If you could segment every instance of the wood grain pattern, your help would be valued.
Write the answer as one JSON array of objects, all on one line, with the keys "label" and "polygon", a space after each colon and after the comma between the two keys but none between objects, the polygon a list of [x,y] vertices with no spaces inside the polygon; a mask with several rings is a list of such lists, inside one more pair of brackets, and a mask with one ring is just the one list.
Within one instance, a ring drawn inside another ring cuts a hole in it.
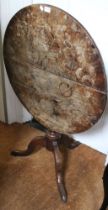
[{"label": "wood grain pattern", "polygon": [[25,8],[20,11],[13,17],[8,26],[5,34],[4,45],[4,58],[8,74],[12,85],[16,93],[22,102],[36,119],[49,129],[62,133],[74,133],[83,131],[91,127],[100,117],[103,112],[106,102],[106,79],[102,59],[98,50],[94,42],[88,33],[78,21],[64,11],[52,6],[44,5],[33,5]]},{"label": "wood grain pattern", "polygon": [[[9,79],[6,72],[5,67],[3,64],[3,70],[2,68],[4,75],[4,80],[6,103],[6,113],[7,117],[6,121],[8,121],[8,123],[16,122],[23,122],[27,121],[31,119],[31,116],[22,105],[15,94],[14,90],[13,89],[10,84]],[[31,4],[32,4],[32,0],[18,0],[20,1],[14,0],[10,0],[6,1],[0,1],[0,18],[1,36],[1,47],[2,45],[6,28],[9,21],[17,11],[18,11],[22,8]],[[2,49],[1,50],[2,52]]]}]

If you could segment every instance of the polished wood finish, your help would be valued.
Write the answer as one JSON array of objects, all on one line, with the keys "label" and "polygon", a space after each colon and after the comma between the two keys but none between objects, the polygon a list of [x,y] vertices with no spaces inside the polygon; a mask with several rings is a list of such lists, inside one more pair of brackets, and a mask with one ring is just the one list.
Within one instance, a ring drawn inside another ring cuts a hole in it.
[{"label": "polished wood finish", "polygon": [[[11,152],[11,155],[18,156],[25,156],[29,155],[33,152],[34,152],[36,148],[41,147],[46,147],[48,150],[53,152],[54,153],[55,165],[57,181],[58,189],[59,190],[62,201],[65,202],[67,201],[67,194],[65,188],[63,176],[64,175],[63,166],[63,160],[62,153],[60,151],[59,147],[63,145],[67,146],[67,147],[72,149],[76,147],[80,144],[79,142],[75,141],[71,138],[65,136],[55,132],[48,131],[45,136],[40,137],[32,139],[32,140],[29,144],[26,150],[20,151],[21,150],[16,150]],[[66,140],[66,145],[65,143]]]}]

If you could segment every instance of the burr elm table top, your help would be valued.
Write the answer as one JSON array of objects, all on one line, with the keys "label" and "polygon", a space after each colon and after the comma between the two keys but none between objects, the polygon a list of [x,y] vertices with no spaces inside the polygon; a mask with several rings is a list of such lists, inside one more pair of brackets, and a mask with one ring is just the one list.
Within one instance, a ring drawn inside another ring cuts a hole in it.
[{"label": "burr elm table top", "polygon": [[67,13],[59,8],[43,4],[39,4],[26,7],[19,11],[10,21],[7,28],[4,39],[4,59],[8,75],[11,83],[18,97],[35,119],[51,130],[52,130],[62,133],[77,133],[86,130],[97,122],[104,110],[106,102],[106,78],[102,59],[96,45],[91,37],[86,30],[77,20]]}]

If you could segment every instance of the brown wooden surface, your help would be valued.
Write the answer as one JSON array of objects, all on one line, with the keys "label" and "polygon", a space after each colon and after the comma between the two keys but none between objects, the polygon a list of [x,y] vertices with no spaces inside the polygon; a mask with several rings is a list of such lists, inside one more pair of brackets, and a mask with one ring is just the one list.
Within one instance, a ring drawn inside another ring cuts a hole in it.
[{"label": "brown wooden surface", "polygon": [[28,157],[20,158],[11,156],[10,153],[13,148],[20,149],[25,149],[27,145],[33,137],[44,135],[43,133],[38,130],[31,128],[26,125],[18,124],[9,125],[0,123],[0,210],[99,210],[103,200],[104,194],[102,178],[104,170],[105,155],[102,154],[84,145],[80,145],[80,146],[73,150],[64,151],[65,156],[65,169],[66,167],[65,179],[66,187],[68,191],[68,200],[67,204],[62,203],[60,198],[58,194],[58,190],[55,181],[55,177],[54,158],[51,152],[49,152],[45,149],[42,149]]},{"label": "brown wooden surface", "polygon": [[83,131],[91,127],[100,117],[104,109],[106,101],[106,81],[103,64],[100,54],[94,42],[88,33],[78,21],[65,12],[55,7],[44,5],[34,5],[25,8],[18,12],[11,20],[6,31],[4,42],[4,58],[8,74],[12,85],[17,95],[32,115],[40,122],[49,129],[63,133],[74,133]]}]

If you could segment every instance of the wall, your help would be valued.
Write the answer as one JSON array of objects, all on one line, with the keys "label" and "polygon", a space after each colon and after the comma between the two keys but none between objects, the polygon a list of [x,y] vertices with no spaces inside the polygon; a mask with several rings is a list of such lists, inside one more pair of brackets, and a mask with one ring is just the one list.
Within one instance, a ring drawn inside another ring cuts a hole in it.
[{"label": "wall", "polygon": [[[4,88],[4,84],[3,80],[4,82],[3,78],[2,65],[2,48],[0,43],[0,121],[1,121],[5,122],[6,118],[5,102],[5,97]],[[1,29],[0,31],[0,41],[1,39]]]},{"label": "wall", "polygon": [[[105,66],[107,78],[108,78],[108,61],[107,57],[108,53],[108,31],[106,23],[107,23],[108,17],[108,1],[106,0],[58,0],[42,0],[44,1],[37,0],[33,0],[32,3],[45,3],[54,5],[59,7],[63,9],[68,12],[81,22],[89,32],[93,38],[97,45],[102,55]],[[94,127],[83,133],[78,134],[74,135],[75,138],[80,141],[104,153],[108,153],[108,102],[106,108],[106,109],[102,117],[99,121]],[[6,19],[2,26],[3,34],[6,27],[8,21],[13,14],[22,7],[31,2],[29,1],[25,0],[7,0],[3,0],[3,13],[4,13],[4,8],[7,14],[8,11],[8,13],[9,14],[5,16]],[[11,117],[11,121],[14,120],[18,119],[20,120],[22,115],[23,115],[23,119],[26,118],[26,114],[24,110],[17,99],[12,95],[14,94],[10,87],[9,87],[9,83],[7,79],[6,80],[6,87],[10,89],[11,93],[10,98],[7,102],[8,103],[8,113],[11,113],[13,108],[9,106],[16,106],[17,115],[15,116]],[[8,2],[8,5],[6,8],[5,7],[6,2]],[[14,98],[12,102],[11,98]],[[4,14],[3,15],[2,13],[2,18],[4,15]]]}]

